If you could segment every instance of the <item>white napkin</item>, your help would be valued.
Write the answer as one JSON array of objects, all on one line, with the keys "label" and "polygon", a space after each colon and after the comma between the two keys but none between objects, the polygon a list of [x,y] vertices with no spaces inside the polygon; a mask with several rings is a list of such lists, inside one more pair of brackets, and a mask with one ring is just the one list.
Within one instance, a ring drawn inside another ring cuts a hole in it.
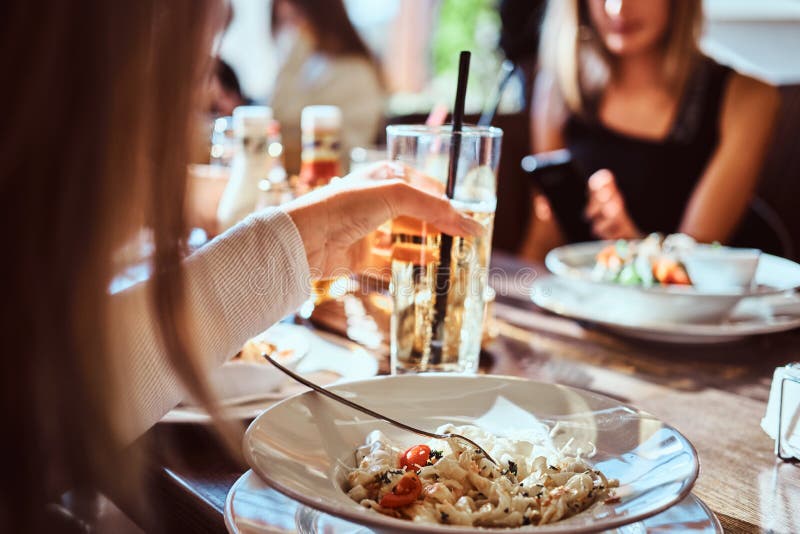
[{"label": "white napkin", "polygon": [[[779,418],[782,417],[781,427],[782,439],[782,454],[800,459],[800,362],[777,368],[774,374],[767,408],[765,416],[762,420],[761,425],[765,432],[773,439],[777,439]],[[784,389],[782,413],[779,413],[780,405],[781,382],[787,377],[795,380],[785,380],[783,388]]]}]

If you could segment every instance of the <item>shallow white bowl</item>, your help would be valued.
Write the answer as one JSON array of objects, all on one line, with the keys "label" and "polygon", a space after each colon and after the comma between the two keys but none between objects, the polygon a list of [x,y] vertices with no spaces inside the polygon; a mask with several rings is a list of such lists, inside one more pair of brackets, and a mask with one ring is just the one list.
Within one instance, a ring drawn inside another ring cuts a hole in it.
[{"label": "shallow white bowl", "polygon": [[704,289],[690,286],[664,285],[647,288],[639,286],[627,286],[611,282],[593,280],[591,274],[597,253],[612,242],[608,240],[567,245],[554,249],[547,254],[545,261],[546,267],[554,274],[569,278],[580,288],[602,294],[603,298],[614,304],[614,312],[618,320],[629,323],[649,323],[661,321],[676,323],[715,323],[726,317],[743,298],[776,294],[800,287],[800,265],[792,261],[768,254],[761,254],[751,287],[733,287]]},{"label": "shallow white bowl", "polygon": [[662,343],[685,344],[712,344],[727,343],[751,336],[783,332],[800,327],[800,296],[786,294],[743,300],[738,304],[726,319],[716,323],[676,323],[665,321],[646,322],[639,318],[632,322],[624,320],[628,313],[613,301],[609,301],[602,292],[588,290],[583,286],[577,287],[571,279],[554,276],[546,276],[536,280],[531,288],[531,300],[537,305],[556,314],[596,324],[623,336]]},{"label": "shallow white bowl", "polygon": [[[598,531],[638,521],[667,509],[689,494],[698,472],[698,459],[692,446],[678,431],[647,414],[600,395],[568,387],[497,376],[401,375],[343,384],[330,389],[377,411],[430,431],[445,423],[474,424],[501,436],[509,429],[533,428],[542,422],[552,427],[560,420],[563,431],[553,437],[557,446],[574,437],[573,447],[589,450],[591,442],[597,446],[597,455],[590,461],[608,476],[620,480],[619,503],[597,505],[566,520],[549,525],[520,527],[514,531],[545,533]],[[350,499],[343,490],[346,473],[355,464],[354,452],[372,430],[379,429],[397,443],[408,446],[426,439],[395,428],[310,391],[289,399],[268,409],[251,424],[244,439],[244,453],[250,466],[271,486],[292,498],[319,510],[382,530],[445,532],[487,532],[483,529],[444,525],[425,525],[388,517],[367,509]]]},{"label": "shallow white bowl", "polygon": [[[248,470],[232,486],[226,498],[224,516],[226,526],[231,534],[272,534],[293,532],[335,534],[373,534],[375,531],[305,506],[268,487],[252,470]],[[687,498],[665,511],[638,523],[627,525],[620,529],[608,532],[615,534],[723,534],[723,530],[715,514],[698,498],[691,493]],[[483,531],[487,534],[492,531]]]}]

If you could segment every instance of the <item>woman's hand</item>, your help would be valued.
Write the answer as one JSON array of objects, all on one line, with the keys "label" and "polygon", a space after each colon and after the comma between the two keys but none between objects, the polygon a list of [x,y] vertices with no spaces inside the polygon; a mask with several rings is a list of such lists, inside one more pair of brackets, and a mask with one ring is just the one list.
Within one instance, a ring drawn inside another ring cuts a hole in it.
[{"label": "woman's hand", "polygon": [[424,178],[416,172],[413,176],[389,162],[381,162],[305,195],[287,204],[283,209],[290,215],[298,229],[305,247],[312,276],[316,278],[330,277],[335,271],[344,269],[359,270],[369,254],[369,245],[364,238],[386,221],[399,216],[409,216],[432,224],[442,231],[452,235],[478,235],[486,230],[481,224],[455,210],[443,195],[431,194],[395,176],[404,176],[414,185]]},{"label": "woman's hand", "polygon": [[593,234],[602,239],[630,239],[641,237],[642,233],[636,226],[627,211],[624,198],[616,185],[613,174],[608,169],[600,169],[589,178],[587,187],[588,199],[585,216],[591,222]]}]

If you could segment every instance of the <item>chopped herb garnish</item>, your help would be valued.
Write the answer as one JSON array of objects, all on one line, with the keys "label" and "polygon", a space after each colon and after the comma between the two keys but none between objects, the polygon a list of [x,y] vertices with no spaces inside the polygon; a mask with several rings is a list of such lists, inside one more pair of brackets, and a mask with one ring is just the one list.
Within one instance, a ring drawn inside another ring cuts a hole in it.
[{"label": "chopped herb garnish", "polygon": [[560,469],[557,467],[550,465],[547,467],[551,470],[559,471]]},{"label": "chopped herb garnish", "polygon": [[378,480],[384,484],[390,484],[391,480],[390,475],[401,475],[405,473],[405,471],[401,469],[393,469],[384,472],[378,475]]},{"label": "chopped herb garnish", "polygon": [[443,451],[439,450],[432,449],[430,452],[429,458],[432,459],[441,459],[443,456]]},{"label": "chopped herb garnish", "polygon": [[510,460],[508,462],[508,470],[515,476],[517,475],[518,471],[518,467],[516,463]]}]

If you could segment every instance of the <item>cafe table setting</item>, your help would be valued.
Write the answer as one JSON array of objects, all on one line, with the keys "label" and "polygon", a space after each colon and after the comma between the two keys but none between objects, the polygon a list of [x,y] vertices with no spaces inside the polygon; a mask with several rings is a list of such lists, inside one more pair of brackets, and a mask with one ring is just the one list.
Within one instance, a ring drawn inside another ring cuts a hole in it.
[{"label": "cafe table setting", "polygon": [[[749,337],[733,343],[681,345],[621,337],[597,325],[560,316],[537,306],[524,289],[512,289],[552,276],[542,264],[525,263],[503,252],[492,255],[492,272],[508,273],[492,280],[497,293],[491,320],[496,334],[480,352],[478,376],[445,374],[392,375],[388,343],[366,350],[378,367],[379,378],[340,383],[329,387],[379,411],[432,428],[455,415],[485,424],[499,433],[513,416],[518,425],[550,424],[578,413],[590,423],[575,428],[591,429],[598,444],[598,463],[630,486],[625,470],[633,466],[641,446],[622,442],[617,449],[601,445],[596,432],[620,432],[613,417],[600,417],[598,413],[625,413],[615,420],[638,426],[636,444],[648,432],[641,430],[643,420],[672,436],[644,449],[650,459],[684,458],[679,467],[654,469],[662,497],[655,509],[667,506],[665,510],[631,523],[608,527],[619,532],[749,532],[795,532],[800,526],[800,515],[790,504],[800,498],[800,471],[795,463],[777,458],[773,440],[763,428],[774,370],[795,358],[799,331]],[[335,505],[322,503],[319,495],[297,493],[291,481],[269,470],[281,453],[312,459],[329,445],[315,443],[329,439],[355,450],[369,431],[383,427],[381,422],[318,398],[306,389],[254,419],[243,443],[252,471],[229,459],[206,423],[199,421],[188,424],[163,421],[147,435],[159,452],[148,466],[152,489],[159,497],[160,516],[166,524],[187,532],[385,532],[388,528],[352,515],[359,505],[354,501],[347,516],[340,514],[346,494],[331,481],[318,492],[342,492]],[[295,319],[298,328],[340,343],[339,347],[354,347],[347,337],[348,315],[342,302],[322,304],[319,320]],[[796,401],[789,382],[785,383],[784,426],[796,423]],[[399,432],[403,444],[426,441],[415,435]],[[466,381],[466,386],[424,386],[438,381]],[[406,390],[391,381],[421,380]],[[603,507],[624,507],[632,492],[621,495],[621,502]],[[294,411],[273,421],[276,407]],[[374,295],[354,295],[370,308]],[[499,418],[492,424],[492,410],[501,398]],[[609,530],[591,520],[587,528]],[[122,509],[135,518],[135,511],[121,504]],[[466,407],[464,397],[478,404]],[[615,453],[626,462],[611,461]],[[327,471],[308,468],[308,474]],[[484,388],[484,380],[498,384]],[[275,445],[269,440],[289,440]],[[376,313],[377,324],[385,320]],[[770,402],[773,417],[777,408]]]},{"label": "cafe table setting", "polygon": [[[749,277],[738,289],[661,283],[618,285],[617,275],[597,277],[595,264],[611,246],[620,254],[640,243],[591,243],[553,252],[545,264],[525,262],[477,240],[452,239],[444,308],[436,305],[444,239],[411,220],[392,221],[390,279],[366,275],[352,277],[345,295],[315,301],[312,314],[300,311],[247,343],[211,380],[228,418],[249,425],[241,443],[246,465],[233,460],[215,438],[207,417],[187,399],[141,440],[149,444],[148,482],[165,529],[186,532],[475,532],[503,526],[525,532],[793,532],[800,530],[800,512],[790,504],[800,499],[798,408],[800,375],[793,365],[800,342],[794,291],[800,267],[788,260],[759,254]],[[483,208],[494,192],[477,167],[493,172],[492,147],[501,134],[490,129],[466,129],[462,143],[472,160],[458,177],[452,193]],[[453,131],[407,127],[389,130],[389,157],[417,167],[440,170]],[[691,328],[736,324],[735,315],[767,308],[775,328],[704,333]],[[295,383],[271,362],[368,410],[369,416]],[[437,483],[454,461],[490,471],[486,478]],[[607,314],[575,313],[569,303],[604,297]],[[418,436],[419,431],[466,434],[475,445]],[[629,304],[642,310],[640,325],[612,314]],[[660,322],[684,334],[651,335],[645,327]],[[412,450],[427,451],[421,464],[403,464]],[[456,492],[450,503],[433,496],[444,487]],[[136,521],[136,508],[118,500],[119,506]],[[681,309],[702,315],[681,323]],[[692,264],[689,255],[678,255],[678,268]],[[592,489],[575,498],[583,479]],[[490,220],[491,211],[474,210],[475,216]],[[486,495],[470,484],[489,484]],[[409,479],[416,489],[398,491]]]},{"label": "cafe table setting", "polygon": [[[462,124],[469,54],[462,52],[452,125],[388,126],[386,155],[414,186],[449,198],[452,205],[484,227],[481,236],[449,236],[415,219],[397,217],[370,236],[373,270],[313,282],[312,297],[299,311],[247,342],[237,354],[209,377],[227,419],[248,426],[241,439],[244,463],[234,460],[215,437],[210,419],[188,396],[140,441],[148,453],[147,481],[161,524],[167,531],[253,533],[315,532],[338,533],[409,532],[472,533],[500,529],[536,533],[593,532],[800,532],[800,486],[800,372],[795,364],[800,346],[800,264],[755,250],[700,244],[683,235],[653,235],[630,241],[577,243],[552,250],[544,263],[531,263],[491,248],[500,146],[505,133],[494,127]],[[316,109],[314,126],[328,125],[336,110]],[[137,507],[116,498],[118,506],[136,521]],[[311,147],[323,158],[326,137]]]}]

